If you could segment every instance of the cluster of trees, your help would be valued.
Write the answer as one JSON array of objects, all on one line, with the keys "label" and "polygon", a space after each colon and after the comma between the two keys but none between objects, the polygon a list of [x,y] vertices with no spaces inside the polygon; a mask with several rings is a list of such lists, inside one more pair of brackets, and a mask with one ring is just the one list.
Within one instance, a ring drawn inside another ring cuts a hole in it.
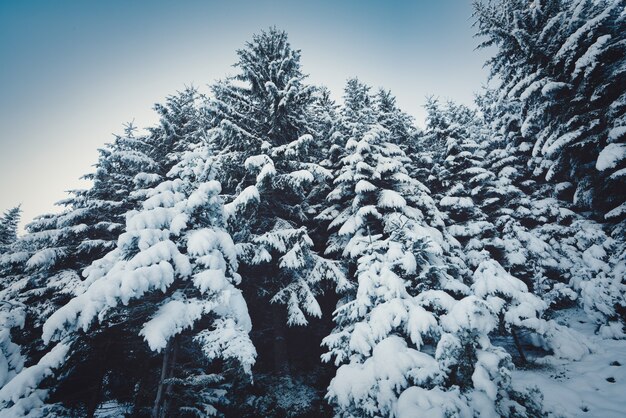
[{"label": "cluster of trees", "polygon": [[328,89],[308,84],[300,64],[300,52],[291,47],[284,32],[273,28],[254,36],[238,53],[235,75],[215,83],[207,97],[189,87],[156,106],[160,123],[140,133],[131,124],[101,151],[89,189],[73,191],[62,213],[41,216],[27,226],[25,235],[16,236],[19,208],[6,212],[0,224],[0,416],[280,416],[489,416],[542,417],[541,393],[512,386],[511,371],[532,361],[527,352],[576,360],[591,350],[582,336],[553,320],[562,309],[581,307],[597,325],[597,332],[607,338],[625,338],[626,216],[626,124],[624,0],[504,0],[476,2],[476,26],[486,45],[498,47],[490,65],[500,85],[477,96],[476,108],[429,99],[426,128],[420,131],[387,90],[375,91],[355,78],[347,82],[341,106],[332,101]]}]

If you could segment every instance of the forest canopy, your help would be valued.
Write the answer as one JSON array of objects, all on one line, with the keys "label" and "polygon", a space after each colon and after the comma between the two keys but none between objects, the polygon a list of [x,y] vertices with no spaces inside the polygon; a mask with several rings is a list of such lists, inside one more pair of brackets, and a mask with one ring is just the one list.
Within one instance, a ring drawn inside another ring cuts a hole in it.
[{"label": "forest canopy", "polygon": [[[18,235],[19,207],[6,210],[0,220],[0,417],[144,416],[319,417],[511,417],[574,416],[571,410],[557,411],[558,399],[547,391],[546,369],[611,358],[616,370],[625,351],[626,289],[626,8],[625,0],[484,0],[474,3],[474,27],[481,46],[494,50],[487,64],[494,83],[477,93],[474,106],[428,98],[426,126],[419,129],[389,90],[372,88],[356,78],[348,79],[340,102],[335,102],[327,88],[309,83],[301,63],[301,52],[289,43],[287,33],[275,27],[257,32],[238,52],[233,74],[212,84],[207,95],[190,86],[154,106],[160,121],[142,130],[128,123],[100,152],[87,189],[71,191],[61,213],[38,216]],[[592,403],[570,407],[599,417],[616,412],[605,405]],[[616,372],[599,380],[619,394]]]}]

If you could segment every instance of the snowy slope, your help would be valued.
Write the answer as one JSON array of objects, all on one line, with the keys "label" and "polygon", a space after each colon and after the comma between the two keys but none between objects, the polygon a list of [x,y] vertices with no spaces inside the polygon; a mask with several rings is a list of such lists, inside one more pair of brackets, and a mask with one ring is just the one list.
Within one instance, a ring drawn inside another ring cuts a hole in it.
[{"label": "snowy slope", "polygon": [[531,370],[518,370],[514,373],[513,380],[516,386],[538,386],[544,395],[544,405],[553,417],[578,417],[617,418],[626,416],[626,341],[603,339],[593,334],[594,326],[582,312],[574,310],[565,313],[559,320],[587,336],[596,346],[594,352],[587,355],[577,362],[570,362],[549,357],[540,360],[544,367]]}]

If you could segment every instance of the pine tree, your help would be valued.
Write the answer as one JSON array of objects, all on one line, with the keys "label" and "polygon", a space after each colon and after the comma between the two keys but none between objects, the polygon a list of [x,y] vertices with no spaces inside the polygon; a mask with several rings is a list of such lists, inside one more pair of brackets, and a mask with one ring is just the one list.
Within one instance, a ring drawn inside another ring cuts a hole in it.
[{"label": "pine tree", "polygon": [[[374,123],[351,129],[357,134],[369,128],[365,135],[350,138],[340,168],[335,175],[335,188],[329,195],[330,207],[319,216],[330,221],[331,237],[326,250],[341,255],[348,263],[355,290],[346,292],[335,313],[336,330],[323,341],[330,351],[323,358],[340,366],[329,387],[327,396],[339,416],[402,415],[437,409],[443,414],[470,416],[473,412],[506,416],[538,416],[541,412],[540,400],[514,390],[510,384],[511,356],[503,349],[492,345],[489,337],[501,324],[501,305],[490,304],[494,298],[474,296],[476,280],[470,280],[458,244],[446,231],[443,218],[430,197],[428,189],[409,176],[406,170],[412,164],[399,147],[391,143],[389,131]],[[521,287],[519,298],[525,302],[532,300],[536,307],[524,320],[541,322],[543,303],[527,292],[523,283],[517,281]],[[463,155],[463,150],[454,150],[457,161],[448,161],[452,170],[461,172],[472,167],[471,155]],[[351,110],[352,120],[367,120],[359,111],[369,114],[371,110]],[[451,140],[451,149],[464,139]]]},{"label": "pine tree", "polygon": [[[248,337],[251,326],[245,302],[240,291],[235,286],[241,281],[237,271],[237,256],[234,243],[224,229],[225,223],[219,185],[215,180],[196,185],[183,179],[167,180],[149,191],[141,210],[128,213],[125,233],[120,236],[117,248],[85,270],[87,289],[52,315],[44,325],[43,336],[45,341],[82,329],[87,332],[96,317],[101,321],[128,321],[131,325],[141,323],[139,333],[153,351],[164,352],[162,368],[152,414],[156,416],[167,416],[170,412],[168,408],[169,379],[177,377],[176,353],[184,336],[199,345],[204,356],[210,360],[219,358],[236,360],[246,373],[250,373],[256,353]],[[206,403],[203,410],[207,415],[214,407]],[[208,324],[202,327],[195,324],[208,320]],[[202,375],[192,375],[193,379],[202,379]],[[155,299],[156,290],[163,292]],[[184,407],[200,408],[192,404]],[[129,307],[119,308],[120,303]]]},{"label": "pine tree", "polygon": [[0,309],[0,323],[2,327],[0,330],[0,388],[3,386],[22,370],[24,365],[24,358],[21,352],[20,346],[16,344],[12,341],[11,331],[15,328],[23,328],[25,320],[25,311],[23,306],[13,304],[9,301],[4,300]]},{"label": "pine tree", "polygon": [[[508,166],[509,187],[523,191],[527,198],[525,218],[532,224],[522,223],[522,227],[506,221],[508,231],[536,230],[531,234],[543,241],[531,268],[536,271],[537,292],[561,303],[577,298],[590,315],[598,321],[602,332],[618,337],[623,335],[623,326],[616,322],[621,315],[623,321],[625,284],[621,273],[624,256],[620,221],[623,217],[623,170],[625,162],[622,150],[623,136],[624,98],[619,86],[624,83],[624,73],[620,69],[624,61],[623,1],[547,0],[530,2],[516,1],[478,2],[474,5],[478,35],[484,37],[484,46],[494,45],[498,51],[489,62],[493,74],[503,81],[497,92],[490,95],[490,118],[496,121],[500,145],[493,152],[491,161],[502,161],[501,168]],[[602,226],[588,219],[590,214],[575,215],[563,200],[572,202],[575,209],[595,212],[595,217],[603,217],[612,224],[614,243],[602,230]],[[523,242],[516,252],[522,254],[535,246]]]},{"label": "pine tree", "polygon": [[9,246],[17,240],[17,232],[21,214],[21,208],[19,205],[6,211],[0,220],[0,253],[6,252]]},{"label": "pine tree", "polygon": [[[11,333],[14,329],[18,328],[22,329],[25,324],[26,309],[22,303],[14,301],[8,298],[2,298],[0,305],[0,389],[23,369],[25,359],[21,351],[21,347],[13,341]],[[0,220],[0,254],[4,252],[10,251],[10,247],[17,239],[17,229],[19,222],[21,211],[20,205],[5,212],[4,216]]]},{"label": "pine tree", "polygon": [[[80,275],[82,268],[112,248],[123,228],[123,214],[136,204],[131,192],[154,181],[154,174],[145,174],[144,170],[155,169],[155,164],[146,154],[148,147],[144,138],[135,136],[134,127],[128,124],[124,135],[116,136],[115,141],[101,150],[95,173],[85,176],[94,183],[89,189],[74,191],[70,198],[59,203],[66,206],[66,210],[60,214],[42,216],[27,226],[27,234],[21,237],[1,259],[2,273],[5,278],[2,289],[3,298],[24,307],[25,319],[19,340],[26,361],[40,358],[47,350],[38,337],[42,324],[56,309],[83,290]],[[73,364],[85,365],[96,359],[81,358],[77,363],[64,364],[69,370]],[[91,376],[98,367],[87,368],[81,369],[84,376]],[[90,335],[76,343],[83,346],[92,344]],[[64,343],[56,350],[67,351],[70,347]],[[43,403],[44,390],[38,397]]]},{"label": "pine tree", "polygon": [[[551,295],[543,293],[540,282],[549,267],[556,267],[557,260],[565,259],[548,244],[555,237],[548,237],[540,223],[550,217],[551,225],[557,225],[561,220],[554,215],[555,203],[553,199],[535,200],[537,196],[528,196],[523,191],[533,189],[515,170],[517,160],[509,158],[515,154],[494,152],[489,154],[489,131],[482,116],[467,108],[450,103],[443,108],[434,100],[429,105],[429,124],[425,135],[437,135],[447,143],[446,151],[439,166],[432,169],[438,176],[434,187],[439,189],[439,207],[446,216],[448,231],[463,244],[468,263],[474,272],[473,277],[472,293],[485,301],[498,316],[497,334],[512,336],[522,363],[526,360],[520,344],[519,329],[525,334],[531,333],[537,338],[542,335],[546,338],[545,346],[555,345],[556,356],[579,357],[588,351],[586,346],[570,342],[573,354],[560,351],[558,338],[568,339],[569,335],[563,328],[542,318],[548,307],[541,299],[529,292],[528,286],[522,281],[506,272],[497,260],[501,260],[512,271],[527,278],[534,274],[531,282],[535,291],[552,303],[560,291],[571,296],[571,288],[550,288]],[[498,277],[503,287],[496,292],[509,298],[514,297],[530,317],[511,325],[502,311],[505,302],[493,304],[493,300],[500,300],[496,294],[486,294],[484,289],[486,281]],[[485,157],[490,157],[504,155],[503,162]],[[530,260],[536,268],[526,270]],[[492,167],[501,169],[497,175],[491,171]]]},{"label": "pine tree", "polygon": [[[213,173],[224,187],[228,225],[240,255],[243,290],[256,325],[251,335],[259,354],[257,387],[268,392],[266,397],[280,396],[269,388],[279,384],[297,391],[307,391],[306,385],[294,384],[296,380],[308,378],[306,369],[320,369],[316,360],[323,320],[320,299],[331,283],[341,283],[344,274],[336,262],[325,259],[318,254],[319,238],[310,234],[318,228],[314,216],[328,186],[331,173],[318,163],[326,157],[324,149],[329,140],[325,135],[333,130],[334,105],[325,91],[306,84],[300,65],[300,52],[291,47],[284,32],[272,28],[257,35],[239,51],[235,75],[215,84],[205,107],[209,122],[206,150],[215,150],[206,160],[203,174]],[[301,372],[289,371],[293,359],[311,353],[300,367]],[[291,392],[275,402],[282,405],[300,396]],[[278,414],[277,409],[270,408],[271,412],[255,410],[254,414]],[[288,328],[297,325],[310,327],[306,332]],[[298,348],[288,349],[288,340]],[[288,410],[288,405],[275,408]]]},{"label": "pine tree", "polygon": [[[437,229],[424,225],[424,216],[406,192],[414,185],[402,168],[403,153],[398,147],[386,141],[390,132],[375,124],[361,140],[349,139],[347,146],[348,153],[343,160],[343,166],[335,181],[336,188],[328,197],[333,204],[322,216],[334,219],[329,226],[334,232],[327,251],[340,253],[351,262],[356,291],[349,294],[335,313],[336,329],[323,343],[330,349],[324,358],[328,362],[334,357],[339,369],[329,388],[327,396],[341,416],[368,416],[378,414],[391,415],[399,392],[412,384],[424,385],[438,377],[439,372],[435,359],[418,351],[436,324],[435,318],[410,296],[409,277],[420,277],[424,287],[432,280],[443,287],[453,284],[436,262],[443,238]],[[398,370],[390,376],[378,375],[380,361],[397,361],[392,368]]]},{"label": "pine tree", "polygon": [[572,198],[577,207],[598,212],[614,222],[622,219],[625,213],[623,203],[624,176],[622,172],[626,163],[624,118],[626,107],[622,86],[625,80],[622,68],[626,54],[622,0],[556,0],[528,1],[508,0],[475,3],[478,35],[484,38],[483,46],[496,45],[496,54],[489,62],[493,74],[502,79],[502,99],[518,102],[521,134],[531,142],[532,158],[530,162],[535,174],[544,176],[553,183],[568,182],[576,185]]},{"label": "pine tree", "polygon": [[389,90],[379,89],[374,98],[375,109],[378,116],[377,122],[382,126],[390,131],[391,137],[391,142],[400,146],[406,153],[410,148],[410,144],[415,134],[415,129],[412,117],[397,107],[396,98]]},{"label": "pine tree", "polygon": [[186,87],[185,89],[167,97],[164,104],[155,104],[154,109],[160,117],[157,125],[148,129],[152,157],[159,165],[157,172],[161,174],[162,178],[166,176],[170,170],[178,164],[183,153],[198,145],[205,144],[207,132],[210,125],[211,115],[204,105],[206,98],[200,94],[195,87]]},{"label": "pine tree", "polygon": [[[231,223],[236,241],[241,243],[244,263],[256,267],[245,275],[244,285],[255,287],[258,296],[267,295],[267,302],[285,304],[288,311],[286,322],[291,325],[303,325],[307,323],[306,314],[319,318],[321,312],[316,297],[321,292],[320,281],[324,279],[340,280],[341,274],[335,266],[317,255],[305,224],[310,226],[311,216],[309,201],[313,200],[314,184],[324,183],[329,176],[329,172],[316,163],[321,151],[311,134],[317,134],[313,126],[314,89],[304,84],[304,76],[300,69],[300,52],[290,48],[285,33],[274,28],[255,36],[245,49],[238,51],[239,60],[236,66],[241,74],[214,86],[215,99],[211,104],[217,120],[217,127],[211,133],[216,148],[220,149],[214,160],[215,166],[224,170],[224,183],[227,191],[235,196],[228,206],[233,213]],[[276,362],[286,366],[287,358],[276,358]],[[274,324],[275,331],[282,333],[279,324]],[[283,348],[278,357],[286,356]],[[275,318],[283,315],[278,312],[274,312]],[[285,336],[276,336],[280,342]]]},{"label": "pine tree", "polygon": [[514,103],[498,101],[493,93],[489,92],[480,99],[482,113],[486,119],[488,133],[481,143],[479,152],[482,156],[482,168],[494,174],[477,191],[476,200],[496,231],[492,237],[482,240],[482,247],[509,272],[526,283],[533,292],[546,300],[552,309],[567,308],[578,302],[598,324],[603,333],[610,331],[616,338],[624,334],[617,324],[624,301],[622,296],[625,290],[621,277],[614,274],[608,254],[614,253],[615,244],[602,229],[601,225],[571,210],[571,205],[563,200],[563,195],[571,185],[564,183],[554,185],[534,176],[526,163],[530,157],[531,144],[521,135],[517,107]]},{"label": "pine tree", "polygon": [[476,269],[478,257],[473,256],[484,249],[483,240],[494,235],[494,228],[481,208],[485,195],[485,188],[496,176],[482,165],[484,156],[479,145],[484,139],[484,124],[476,112],[464,106],[449,102],[442,106],[437,100],[430,98],[427,105],[427,125],[424,135],[431,144],[445,143],[445,147],[433,159],[432,172],[429,184],[437,199],[439,208],[445,216],[449,232],[463,245],[471,267]]},{"label": "pine tree", "polygon": [[151,175],[142,173],[155,167],[153,161],[144,153],[149,150],[144,138],[135,138],[133,125],[128,125],[124,135],[117,136],[114,142],[100,151],[100,157],[94,173],[86,177],[94,182],[90,189],[73,191],[71,197],[61,202],[66,208],[62,213],[41,216],[26,226],[26,233],[16,241],[9,251],[0,258],[0,267],[5,278],[2,288],[3,298],[27,305],[27,319],[24,331],[24,342],[28,342],[28,357],[41,348],[35,337],[39,332],[39,327],[52,312],[80,290],[81,286],[80,271],[86,266],[112,248],[123,228],[123,214],[135,204],[131,192],[154,180]]},{"label": "pine tree", "polygon": [[[136,136],[134,126],[128,124],[123,135],[116,136],[115,141],[101,150],[95,173],[85,176],[94,183],[89,189],[74,191],[69,199],[59,202],[68,208],[59,215],[46,215],[27,226],[27,234],[15,244],[12,251],[2,257],[3,275],[9,278],[2,291],[6,298],[27,306],[27,317],[22,342],[26,358],[39,358],[47,349],[36,336],[40,334],[40,327],[53,312],[73,297],[85,291],[85,282],[81,282],[81,270],[116,246],[118,237],[125,229],[125,212],[137,208],[149,189],[159,182],[176,162],[177,150],[184,146],[179,143],[186,140],[180,134],[198,131],[198,114],[189,111],[190,102],[195,106],[196,92],[188,89],[184,92],[170,97],[164,106],[157,106],[163,116],[158,127],[151,129],[149,136]],[[61,399],[87,385],[91,389],[74,398],[72,408],[82,409],[87,416],[91,416],[102,399],[104,389],[102,385],[111,368],[121,367],[115,374],[122,374],[135,371],[122,364],[108,364],[119,358],[125,348],[120,345],[113,350],[109,341],[116,338],[117,328],[100,328],[94,333],[81,335],[66,347],[69,356],[58,373],[64,376],[51,392],[52,399]],[[190,112],[188,116],[173,117],[181,102],[187,106],[180,112]],[[182,128],[190,125],[195,128],[186,131]]]}]

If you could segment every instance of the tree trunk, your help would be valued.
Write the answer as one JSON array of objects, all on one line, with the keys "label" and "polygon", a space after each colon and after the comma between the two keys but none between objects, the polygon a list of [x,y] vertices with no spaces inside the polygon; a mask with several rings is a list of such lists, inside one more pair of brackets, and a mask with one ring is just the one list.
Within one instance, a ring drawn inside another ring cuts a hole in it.
[{"label": "tree trunk", "polygon": [[99,374],[97,386],[89,401],[87,405],[86,418],[93,418],[102,398],[102,390],[104,385],[104,381],[105,373],[101,373],[103,374]]},{"label": "tree trunk", "polygon": [[522,364],[526,364],[527,360],[524,353],[519,340],[518,336],[514,327],[511,327],[511,333],[517,350],[520,356],[520,357]]},{"label": "tree trunk", "polygon": [[[172,390],[173,389],[172,384],[166,382],[164,393],[163,406],[161,409],[161,418],[167,418],[167,413],[169,410],[171,400]],[[172,341],[171,354],[171,358],[169,366],[168,378],[173,378],[176,365],[178,352],[178,338],[174,337]]]},{"label": "tree trunk", "polygon": [[166,396],[169,392],[169,386],[165,381],[171,377],[173,372],[176,352],[174,339],[170,339],[168,342],[164,351],[160,378],[154,404],[151,415],[152,418],[162,418],[166,412],[166,401],[165,403]]},{"label": "tree trunk", "polygon": [[272,316],[274,339],[273,343],[274,367],[275,372],[279,375],[289,375],[289,366],[286,339],[286,324],[281,311],[275,308]]},{"label": "tree trunk", "polygon": [[97,379],[97,385],[93,393],[88,402],[87,406],[86,417],[89,418],[93,418],[98,407],[102,399],[102,393],[104,386],[104,381],[107,369],[107,360],[110,344],[110,340],[105,340],[103,345],[97,354],[98,358],[99,356]]}]

